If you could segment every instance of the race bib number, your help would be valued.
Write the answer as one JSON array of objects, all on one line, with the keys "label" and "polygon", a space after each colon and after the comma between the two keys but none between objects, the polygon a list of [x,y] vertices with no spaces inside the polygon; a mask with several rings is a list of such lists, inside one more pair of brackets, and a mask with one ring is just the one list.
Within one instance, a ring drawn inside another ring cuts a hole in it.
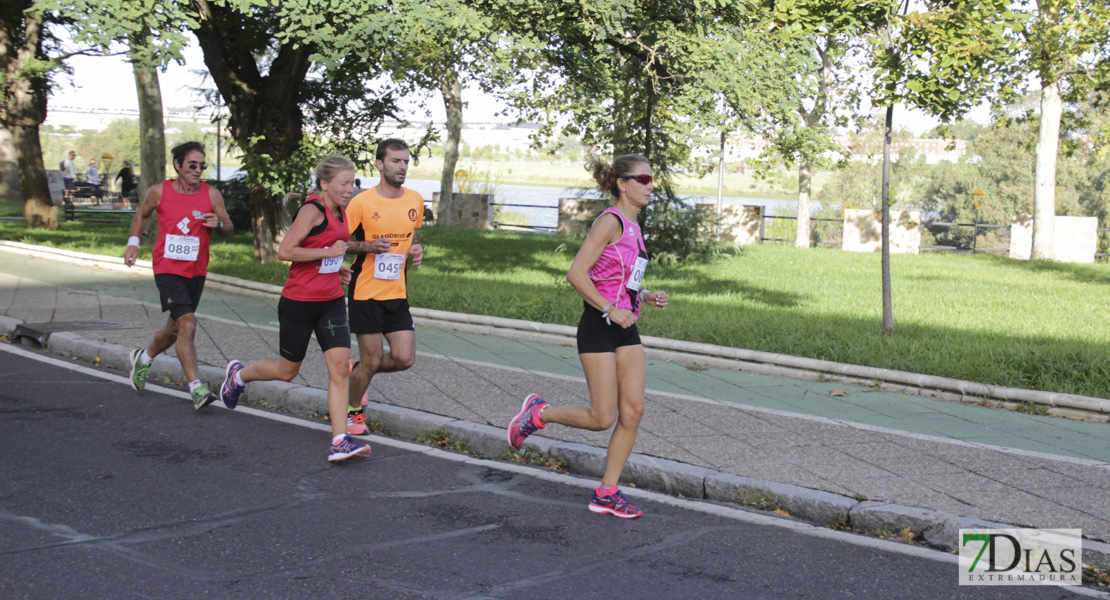
[{"label": "race bib number", "polygon": [[639,257],[635,261],[629,281],[626,287],[630,290],[637,292],[641,289],[644,276],[648,262],[647,258]]},{"label": "race bib number", "polygon": [[200,239],[197,237],[167,234],[164,249],[164,257],[169,259],[193,262],[198,260],[200,248]]},{"label": "race bib number", "polygon": [[398,280],[404,265],[406,257],[405,255],[389,253],[384,253],[380,254],[375,254],[375,263],[374,278],[385,280]]},{"label": "race bib number", "polygon": [[320,267],[318,272],[321,274],[327,274],[339,272],[343,262],[343,256],[324,258],[321,261]]}]

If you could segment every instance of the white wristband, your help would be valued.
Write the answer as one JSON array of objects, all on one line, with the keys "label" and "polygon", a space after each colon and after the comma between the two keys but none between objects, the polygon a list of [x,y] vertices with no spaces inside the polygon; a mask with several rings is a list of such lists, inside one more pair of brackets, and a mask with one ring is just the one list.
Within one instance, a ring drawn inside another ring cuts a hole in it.
[{"label": "white wristband", "polygon": [[140,244],[140,238],[137,236],[130,236],[127,243],[127,247],[133,246],[138,247]]},{"label": "white wristband", "polygon": [[645,301],[646,295],[651,293],[651,290],[649,290],[645,288],[641,288],[641,289],[638,294],[638,298],[641,303]]}]

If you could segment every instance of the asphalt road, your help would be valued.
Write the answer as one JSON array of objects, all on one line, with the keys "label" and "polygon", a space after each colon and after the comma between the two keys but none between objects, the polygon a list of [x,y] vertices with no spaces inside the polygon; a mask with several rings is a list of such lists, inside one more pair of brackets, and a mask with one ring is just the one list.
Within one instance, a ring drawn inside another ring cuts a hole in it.
[{"label": "asphalt road", "polygon": [[329,434],[324,424],[244,409],[231,412],[216,405],[195,413],[184,392],[152,385],[143,393],[133,392],[120,374],[5,345],[0,348],[0,597],[7,598],[725,598],[1075,598],[1064,588],[973,588],[957,586],[957,565],[952,555],[820,528],[751,511],[633,491],[629,498],[646,512],[643,518],[627,521],[586,511],[592,482],[537,469],[475,459],[394,440],[372,437],[372,458],[335,466],[326,461]]}]

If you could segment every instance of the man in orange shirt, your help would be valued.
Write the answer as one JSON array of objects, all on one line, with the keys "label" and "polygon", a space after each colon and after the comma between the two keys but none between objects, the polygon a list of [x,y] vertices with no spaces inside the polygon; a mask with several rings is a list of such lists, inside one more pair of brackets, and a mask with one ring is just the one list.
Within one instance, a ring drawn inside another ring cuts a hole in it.
[{"label": "man in orange shirt", "polygon": [[[409,146],[400,139],[386,139],[377,146],[375,166],[381,175],[378,185],[353,197],[347,207],[348,221],[351,233],[347,253],[356,255],[348,296],[349,325],[358,342],[359,356],[350,373],[348,432],[356,435],[368,433],[361,401],[376,373],[401,371],[412,367],[415,359],[415,330],[407,298],[405,261],[412,254],[412,267],[419,266],[423,257],[423,248],[414,230],[422,225],[424,204],[421,194],[403,187],[410,160]],[[384,353],[382,337],[389,343],[389,354]]]}]

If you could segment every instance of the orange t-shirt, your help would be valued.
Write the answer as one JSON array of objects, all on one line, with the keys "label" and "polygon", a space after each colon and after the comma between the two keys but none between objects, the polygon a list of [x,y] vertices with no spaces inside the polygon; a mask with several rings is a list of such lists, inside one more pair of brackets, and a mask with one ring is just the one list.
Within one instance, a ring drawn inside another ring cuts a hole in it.
[{"label": "orange t-shirt", "polygon": [[405,262],[417,228],[422,224],[424,206],[423,197],[417,192],[404,187],[402,197],[395,199],[387,199],[379,195],[375,187],[360,193],[351,199],[346,209],[352,241],[371,241],[383,237],[391,240],[392,248],[388,253],[359,255],[353,265],[352,283],[349,287],[348,297],[353,300],[389,300],[407,297],[405,270]]}]

